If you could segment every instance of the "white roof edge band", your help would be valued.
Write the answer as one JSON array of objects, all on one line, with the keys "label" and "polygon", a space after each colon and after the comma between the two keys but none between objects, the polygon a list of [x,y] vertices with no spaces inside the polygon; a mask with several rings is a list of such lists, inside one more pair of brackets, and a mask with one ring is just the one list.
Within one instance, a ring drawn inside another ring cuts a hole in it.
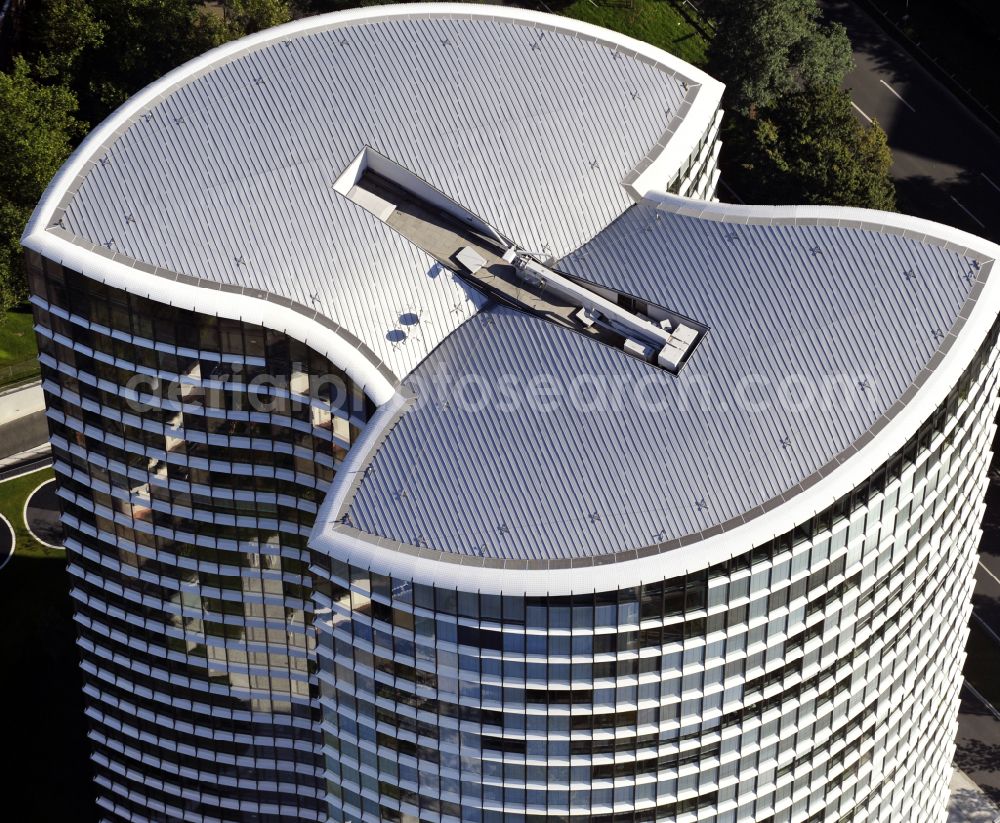
[{"label": "white roof edge band", "polygon": [[[1000,272],[991,272],[955,343],[905,407],[862,448],[804,492],[740,526],[674,550],[635,559],[624,559],[583,567],[538,569],[486,567],[457,562],[460,557],[425,549],[425,556],[397,551],[392,542],[373,536],[369,539],[338,531],[326,506],[322,507],[310,544],[332,556],[375,571],[443,587],[497,594],[540,596],[620,589],[701,569],[743,553],[807,521],[862,482],[903,445],[947,397],[1000,314]],[[1000,246],[968,233],[918,218],[857,208],[804,206],[736,206],[692,200],[674,195],[656,195],[648,204],[708,219],[745,222],[748,217],[786,223],[797,220],[852,221],[920,234],[938,242],[955,244],[990,260],[1000,259]]]},{"label": "white roof edge band", "polygon": [[407,402],[407,397],[401,392],[396,392],[388,401],[380,406],[369,421],[358,440],[352,444],[319,508],[310,539],[312,543],[318,536],[318,531],[328,523],[336,520],[341,512],[362,466],[376,450],[382,439]]},{"label": "white roof edge band", "polygon": [[[95,152],[158,97],[201,72],[256,47],[302,33],[351,23],[420,16],[486,17],[549,26],[616,45],[656,61],[698,87],[691,98],[689,111],[659,152],[654,146],[630,188],[634,196],[652,205],[693,217],[734,222],[790,222],[819,220],[880,226],[970,250],[988,259],[1000,259],[1000,247],[968,233],[920,219],[853,208],[802,206],[730,206],[662,194],[667,175],[687,159],[717,108],[724,86],[694,67],[652,45],[583,22],[517,8],[446,3],[419,3],[410,5],[362,8],[302,19],[223,45],[185,64],[136,94],[89,134],[51,181],[28,223],[22,244],[83,274],[129,292],[180,307],[281,330],[331,359],[379,405],[394,402],[370,422],[373,437],[393,415],[398,391],[365,354],[332,329],[288,307],[250,296],[178,282],[139,270],[48,232],[52,217]],[[641,558],[566,569],[528,569],[485,567],[438,558],[438,553],[427,549],[424,556],[397,551],[389,540],[361,539],[336,530],[330,519],[350,471],[341,471],[324,501],[310,543],[335,557],[390,574],[440,586],[492,593],[539,595],[615,589],[699,569],[742,553],[809,519],[855,486],[902,446],[947,395],[985,337],[1000,310],[1000,273],[988,279],[957,340],[911,401],[869,443],[803,493],[739,527],[673,551]]]},{"label": "white roof edge band", "polygon": [[378,405],[385,403],[397,393],[394,386],[365,353],[332,329],[290,308],[255,297],[213,288],[204,288],[167,279],[107,258],[43,230],[21,238],[23,245],[88,277],[133,294],[180,308],[263,326],[286,334],[307,345],[346,373]]},{"label": "white roof edge band", "polygon": [[657,152],[651,152],[646,156],[650,164],[638,174],[633,183],[625,187],[634,199],[641,200],[655,194],[663,194],[672,175],[683,166],[705,135],[714,116],[719,109],[725,86],[720,82],[705,76],[693,95],[691,105],[675,131],[664,146]]},{"label": "white roof edge band", "polygon": [[645,204],[666,211],[690,217],[740,224],[755,223],[808,224],[812,221],[824,221],[825,225],[840,224],[846,227],[878,229],[882,228],[939,243],[949,243],[958,248],[975,252],[981,257],[995,260],[1000,259],[1000,245],[968,232],[929,220],[898,213],[853,207],[800,205],[741,205],[699,200],[659,191],[650,191],[644,196]]},{"label": "white roof edge band", "polygon": [[[688,82],[715,91],[713,112],[724,87],[703,72],[657,47],[585,22],[517,8],[456,3],[418,3],[406,5],[365,7],[299,19],[220,46],[182,65],[133,95],[90,133],[65,162],[45,190],[24,231],[21,244],[53,260],[61,261],[81,273],[129,292],[182,307],[282,330],[325,355],[360,385],[377,405],[387,402],[396,391],[366,355],[329,328],[296,311],[254,297],[181,283],[142,271],[47,232],[54,215],[87,164],[104,144],[163,94],[183,84],[200,73],[255,48],[299,34],[353,23],[423,16],[445,16],[494,18],[541,25],[590,37],[644,55],[680,75]],[[654,162],[659,169],[681,134],[689,132],[696,143],[703,125],[686,116],[666,147]],[[705,96],[699,87],[695,105]],[[681,162],[687,156],[678,146]]]},{"label": "white roof edge band", "polygon": [[219,46],[180,66],[132,96],[89,134],[60,169],[45,191],[24,232],[25,238],[45,229],[70,186],[97,149],[120,128],[166,91],[182,84],[199,73],[251,49],[301,33],[357,22],[371,22],[399,17],[444,16],[496,18],[557,27],[561,30],[591,37],[603,42],[616,44],[661,63],[691,83],[711,88],[721,97],[723,85],[695,67],[652,45],[585,22],[521,8],[457,3],[416,3],[400,5],[364,7],[299,19]]}]

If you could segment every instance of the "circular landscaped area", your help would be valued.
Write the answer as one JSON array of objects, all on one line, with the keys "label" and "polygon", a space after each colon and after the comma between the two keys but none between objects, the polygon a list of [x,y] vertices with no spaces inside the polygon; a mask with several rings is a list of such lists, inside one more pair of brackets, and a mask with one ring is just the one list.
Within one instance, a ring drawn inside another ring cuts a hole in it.
[{"label": "circular landscaped area", "polygon": [[25,525],[36,540],[46,546],[53,548],[61,548],[63,543],[63,535],[58,498],[56,492],[55,479],[50,479],[36,488],[27,499],[24,512]]},{"label": "circular landscaped area", "polygon": [[0,569],[3,568],[13,555],[14,551],[15,539],[13,529],[7,518],[0,514]]}]

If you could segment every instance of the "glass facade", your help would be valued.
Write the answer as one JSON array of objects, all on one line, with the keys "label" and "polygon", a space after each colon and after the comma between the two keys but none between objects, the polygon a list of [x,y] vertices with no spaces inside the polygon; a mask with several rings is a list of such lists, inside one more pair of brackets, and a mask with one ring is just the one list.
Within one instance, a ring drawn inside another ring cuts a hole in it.
[{"label": "glass facade", "polygon": [[437,588],[374,574],[325,556],[315,560],[320,689],[331,821],[536,821],[574,817],[596,821],[710,820],[719,821],[943,820],[954,742],[966,627],[996,405],[995,328],[950,396],[912,439],[865,483],[802,526],[722,565],[624,590],[545,598],[505,597]]},{"label": "glass facade", "polygon": [[665,190],[669,193],[707,200],[715,199],[715,190],[719,178],[718,167],[718,160],[722,142],[718,138],[723,111],[719,109],[715,113],[704,133],[681,167],[674,172],[667,183]]},{"label": "glass facade", "polygon": [[942,819],[951,764],[964,643],[997,400],[996,327],[947,399],[910,440],[863,484],[795,530],[713,567],[672,577],[667,554],[662,578],[626,589],[545,598],[491,595],[435,587],[355,568],[307,545],[316,513],[342,461],[374,412],[364,394],[325,359],[283,333],[136,298],[31,254],[31,284],[78,632],[99,803],[108,820],[262,821],[297,820],[501,823],[575,818],[597,821],[885,821]]},{"label": "glass facade", "polygon": [[371,402],[326,360],[289,336],[260,327],[175,308],[112,289],[32,254],[30,278],[55,467],[62,507],[99,805],[110,818],[128,820],[322,820],[326,818],[315,677],[312,590],[307,541],[318,507],[344,456],[372,413]]}]

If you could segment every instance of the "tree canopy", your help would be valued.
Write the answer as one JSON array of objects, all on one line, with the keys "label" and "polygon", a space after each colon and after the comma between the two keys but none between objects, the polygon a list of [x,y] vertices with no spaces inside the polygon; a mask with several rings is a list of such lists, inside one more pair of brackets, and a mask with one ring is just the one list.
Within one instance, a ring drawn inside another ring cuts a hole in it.
[{"label": "tree canopy", "polygon": [[73,94],[63,86],[46,85],[33,78],[27,60],[15,56],[12,70],[0,74],[0,155],[5,159],[0,165],[0,306],[5,310],[23,300],[26,294],[19,241],[25,225],[40,197],[70,151],[75,140],[82,132],[81,124],[73,117],[78,103]]},{"label": "tree canopy", "polygon": [[224,23],[216,35],[217,42],[223,42],[287,22],[291,19],[291,11],[287,0],[229,0],[224,5]]},{"label": "tree canopy", "polygon": [[[290,0],[225,0],[215,9],[198,0],[34,0],[25,7],[15,47],[18,59],[0,78],[5,166],[0,171],[0,303],[7,307],[22,294],[18,241],[29,214],[47,183],[87,127],[98,123],[132,94],[180,64],[221,43],[291,19]],[[891,161],[884,132],[876,125],[863,127],[852,114],[849,96],[838,90],[851,66],[851,48],[843,27],[823,24],[816,0],[704,0],[718,27],[709,49],[709,71],[727,84],[723,163],[724,178],[738,191],[758,202],[836,203],[892,209],[895,197],[888,169]],[[297,0],[299,9],[314,11],[354,4],[338,0]]]},{"label": "tree canopy", "polygon": [[796,90],[839,84],[852,65],[851,47],[845,30],[840,24],[822,25],[816,0],[715,0],[712,7],[718,16],[719,24],[709,50],[709,71],[727,83],[727,107],[744,114],[776,105],[783,96]]},{"label": "tree canopy", "polygon": [[82,114],[94,126],[132,94],[188,60],[192,59],[217,43],[218,22],[212,21],[197,0],[89,0],[96,18],[108,27],[101,43],[85,51],[81,58],[80,69],[72,83],[81,101]]},{"label": "tree canopy", "polygon": [[225,0],[215,11],[199,0],[36,0],[26,6],[16,49],[30,63],[38,79],[66,84],[78,97],[81,117],[94,126],[134,93],[181,64],[222,43],[291,20],[289,0]]},{"label": "tree canopy", "polygon": [[131,95],[184,62],[221,43],[291,19],[289,0],[224,0],[220,14],[210,10],[199,0],[34,0],[25,6],[15,43],[15,57],[9,71],[0,74],[0,154],[5,160],[0,166],[0,309],[7,309],[26,296],[19,241],[25,225],[42,192],[79,139]]},{"label": "tree canopy", "polygon": [[786,97],[782,106],[769,111],[768,116],[757,120],[753,138],[753,156],[757,165],[752,171],[777,201],[853,206],[891,210],[895,208],[894,188],[889,173],[892,158],[882,128],[863,126],[853,114],[848,93],[828,85],[811,92],[796,91]]},{"label": "tree canopy", "polygon": [[719,24],[710,47],[709,71],[728,85],[723,103],[729,111],[724,137],[723,174],[735,189],[756,202],[833,204],[885,209],[895,208],[894,186],[889,171],[891,160],[885,133],[877,123],[864,127],[854,115],[849,94],[840,88],[852,66],[851,47],[845,31],[839,24],[823,25],[816,0],[715,0],[709,5]]},{"label": "tree canopy", "polygon": [[96,17],[91,5],[85,0],[37,0],[25,6],[24,16],[20,23],[19,52],[34,69],[35,73],[46,80],[68,83],[74,78],[79,58],[85,52],[101,46],[107,25]]}]

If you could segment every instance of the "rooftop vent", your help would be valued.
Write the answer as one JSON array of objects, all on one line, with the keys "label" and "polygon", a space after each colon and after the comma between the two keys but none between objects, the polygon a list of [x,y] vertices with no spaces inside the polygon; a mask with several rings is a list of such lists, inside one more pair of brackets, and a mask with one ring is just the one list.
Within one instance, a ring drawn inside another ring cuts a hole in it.
[{"label": "rooftop vent", "polygon": [[555,261],[547,247],[542,254],[526,250],[493,228],[487,222],[400,165],[366,147],[334,183],[333,189],[370,213],[492,299],[590,337],[649,364],[677,374],[707,330],[706,326],[649,301],[568,275],[552,267]]}]

